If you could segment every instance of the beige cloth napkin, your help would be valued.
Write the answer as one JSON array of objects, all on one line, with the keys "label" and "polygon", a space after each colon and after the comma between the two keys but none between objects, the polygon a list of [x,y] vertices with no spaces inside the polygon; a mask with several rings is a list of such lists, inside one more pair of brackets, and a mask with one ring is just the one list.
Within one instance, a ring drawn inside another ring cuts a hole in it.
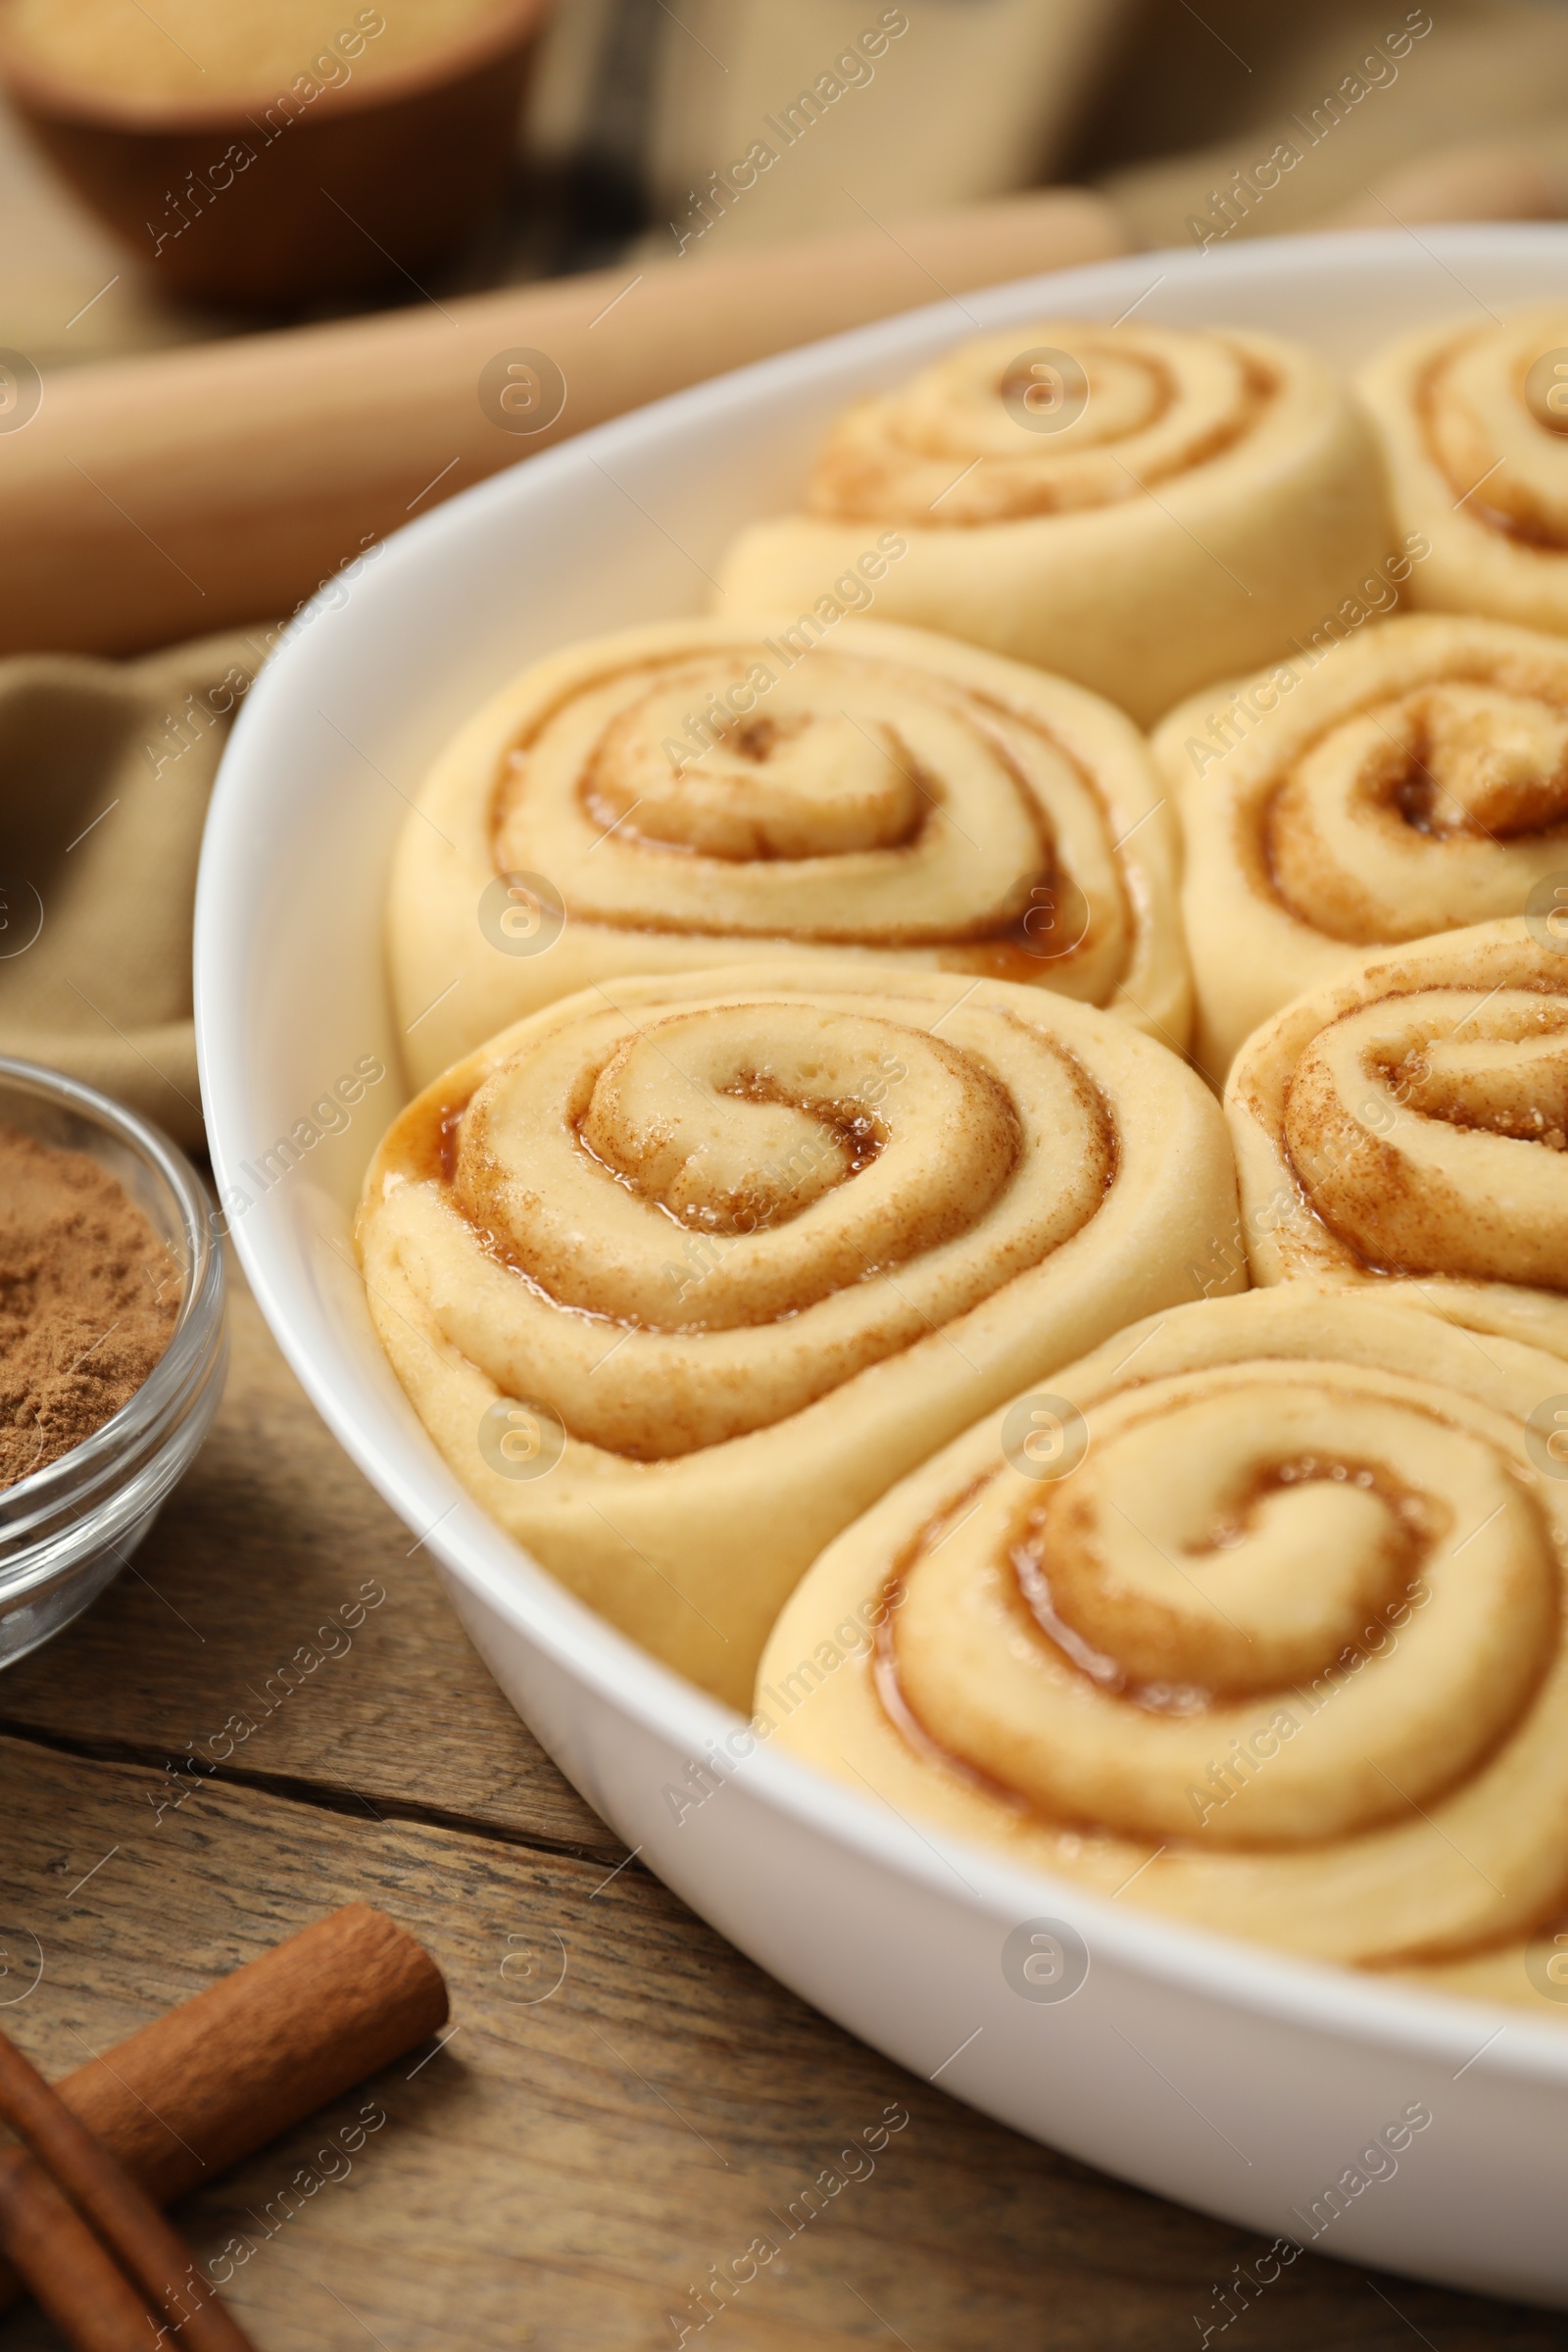
[{"label": "beige cloth napkin", "polygon": [[[1201,244],[1205,222],[1235,238],[1286,233],[1340,223],[1396,228],[1413,219],[1557,217],[1568,210],[1568,9],[1535,0],[1321,0],[1313,10],[1259,9],[1255,0],[1152,0],[1145,38],[1126,46],[1102,102],[1096,133],[1078,167],[1113,201],[1136,240],[1150,246]],[[1274,154],[1284,141],[1299,160],[1273,173],[1266,189],[1223,211],[1213,200]],[[1415,169],[1427,158],[1459,168],[1451,195]]]},{"label": "beige cloth napkin", "polygon": [[204,1136],[195,1059],[191,973],[194,891],[202,828],[222,743],[275,631],[260,625],[248,633],[211,637],[130,662],[35,655],[0,662],[0,1052],[65,1070],[149,1116],[184,1145],[200,1145]]}]

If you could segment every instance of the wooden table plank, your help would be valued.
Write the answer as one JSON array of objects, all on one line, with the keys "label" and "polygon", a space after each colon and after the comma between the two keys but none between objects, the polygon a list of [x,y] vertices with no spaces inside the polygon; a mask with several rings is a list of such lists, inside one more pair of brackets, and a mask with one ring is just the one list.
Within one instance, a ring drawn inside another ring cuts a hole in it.
[{"label": "wooden table plank", "polygon": [[[97,1756],[158,1761],[209,1750],[236,1712],[259,1726],[234,1751],[235,1768],[278,1782],[297,1780],[389,1810],[485,1821],[527,1838],[613,1855],[625,1850],[564,1780],[482,1669],[416,1541],[367,1485],[302,1396],[231,1262],[232,1357],[226,1393],[210,1440],[126,1574],[68,1634],[0,1680],[0,1727],[48,1733]],[[355,1629],[336,1621],[352,1646],[301,1679],[294,1694],[268,1707],[265,1685],[368,1585],[387,1594]]]},{"label": "wooden table plank", "polygon": [[[845,2036],[753,1968],[635,1864],[605,1884],[622,1849],[563,1781],[488,1682],[423,1559],[324,1433],[242,1294],[235,1301],[235,1371],[212,1441],[127,1577],[61,1641],[0,1681],[0,2023],[58,2073],[328,1908],[356,1896],[379,1903],[427,1941],[449,1973],[459,2033],[450,2049],[368,2086],[389,2117],[340,2180],[318,2187],[283,2219],[278,2197],[354,2115],[350,2098],[189,2202],[181,2218],[209,2259],[238,2234],[256,2242],[232,2285],[262,2352],[540,2346],[551,2352],[623,2351],[715,2340],[740,2352],[904,2343],[912,2352],[989,2352],[1001,2344],[1138,2352],[1197,2341],[1223,2284],[1263,2249],[1251,2238],[1117,2184],[974,2115]],[[1385,2352],[1423,2336],[1436,2352],[1557,2352],[1568,2332],[1557,2317],[1460,2297],[1303,2257],[1245,2317],[1251,2352],[1304,2352],[1331,2339]],[[268,1675],[367,1579],[386,1588],[351,1642],[267,1716],[214,1782],[172,1784],[163,1767],[257,1698]],[[910,2119],[793,2239],[780,2217],[840,2153],[891,2107]],[[689,2290],[761,2235],[779,2250],[705,2329]],[[0,2318],[0,2347],[34,2352],[51,2339],[36,2313]],[[35,1935],[44,1974],[28,1988]]]},{"label": "wooden table plank", "polygon": [[[599,1864],[423,1824],[361,1821],[246,1788],[211,1785],[157,1820],[158,1773],[64,1757],[15,1739],[0,1740],[0,1808],[10,1824],[0,1914],[19,1987],[36,1936],[44,1974],[0,2016],[49,2071],[61,2071],[333,1903],[357,1897],[382,1904],[427,1942],[451,1978],[457,2033],[437,2056],[409,2060],[188,2202],[181,2217],[205,2259],[253,2244],[232,2284],[261,2352],[347,2352],[373,2337],[395,2352],[451,2344],[584,2352],[675,2344],[671,2314],[697,2319],[688,2289],[760,2236],[780,2250],[710,2327],[736,2352],[905,2342],[915,2352],[989,2352],[1004,2343],[1142,2352],[1195,2339],[1214,2285],[1262,2249],[1245,2233],[1194,2219],[1020,2139],[902,2074],[771,1984],[636,1869],[604,1886]],[[1559,2322],[1387,2279],[1393,2309],[1354,2272],[1304,2257],[1248,2316],[1248,2340],[1260,2347],[1402,2346],[1412,2327],[1444,2352],[1562,2344]],[[302,2166],[339,2172],[331,2141],[368,2098],[388,2117],[342,2178],[285,2207],[278,2200]],[[790,2206],[826,2166],[851,2179],[819,2217],[785,2235]],[[869,2127],[908,2117],[877,2154],[845,2165],[841,2152]],[[46,2341],[36,2318],[0,2323],[7,2348]]]}]

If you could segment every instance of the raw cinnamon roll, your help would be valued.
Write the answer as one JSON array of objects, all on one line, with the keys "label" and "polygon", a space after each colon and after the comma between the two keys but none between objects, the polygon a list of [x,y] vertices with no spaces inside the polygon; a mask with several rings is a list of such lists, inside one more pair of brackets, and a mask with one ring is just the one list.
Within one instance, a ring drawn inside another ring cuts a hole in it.
[{"label": "raw cinnamon roll", "polygon": [[1236,1217],[1233,1167],[1220,1110],[1178,1057],[1105,1014],[1043,992],[956,975],[775,964],[599,986],[517,1024],[447,1073],[401,1114],[371,1164],[357,1230],[371,1315],[398,1375],[446,1458],[483,1506],[579,1595],[694,1681],[744,1703],[767,1627],[802,1569],[842,1525],[982,1408],[1153,1305],[1191,1295],[1190,1265]]},{"label": "raw cinnamon roll", "polygon": [[870,966],[910,963],[1035,984],[1113,1008],[1180,1050],[1188,1039],[1189,984],[1176,906],[1175,827],[1142,741],[1123,715],[1073,686],[928,635],[847,619],[820,645],[780,623],[749,633],[700,619],[622,632],[550,657],[491,701],[438,760],[403,831],[390,893],[390,952],[411,1074],[421,1083],[509,1021],[593,982],[795,954],[816,962],[859,953]]},{"label": "raw cinnamon roll", "polygon": [[1484,620],[1413,616],[1366,629],[1314,662],[1305,658],[1174,710],[1155,735],[1155,757],[1179,805],[1186,845],[1184,903],[1198,997],[1197,1058],[1218,1081],[1248,1033],[1292,998],[1357,960],[1367,950],[1523,911],[1535,891],[1568,867],[1568,649],[1558,639]]},{"label": "raw cinnamon roll", "polygon": [[1407,601],[1418,607],[1487,615],[1568,633],[1568,309],[1558,303],[1493,319],[1428,328],[1386,349],[1364,370],[1360,387],[1384,445],[1395,511],[1400,527],[1422,533],[1432,552],[1411,576]]},{"label": "raw cinnamon roll", "polygon": [[1364,1967],[1479,1968],[1494,1996],[1537,2002],[1528,1964],[1568,1917],[1568,1469],[1533,1452],[1528,1417],[1562,1387],[1561,1361],[1501,1340],[1480,1357],[1467,1335],[1396,1307],[1293,1286],[1152,1317],[984,1421],[895,1489],[819,1558],[780,1616],[759,1673],[754,1728],[911,1819],[1189,1923]]},{"label": "raw cinnamon roll", "polygon": [[1294,1002],[1250,1039],[1234,1064],[1225,1098],[1240,1166],[1247,1250],[1254,1281],[1265,1284],[1300,1277],[1377,1288],[1480,1332],[1498,1332],[1568,1355],[1568,869],[1535,914],[1474,927],[1362,958],[1348,974]]},{"label": "raw cinnamon roll", "polygon": [[808,513],[761,522],[741,533],[719,567],[724,612],[812,612],[865,564],[881,615],[938,628],[1080,681],[1148,722],[1199,683],[1284,655],[1374,568],[1390,543],[1391,524],[1374,437],[1349,394],[1307,349],[1260,334],[1053,319],[964,344],[896,390],[853,407],[830,431],[811,475]]}]

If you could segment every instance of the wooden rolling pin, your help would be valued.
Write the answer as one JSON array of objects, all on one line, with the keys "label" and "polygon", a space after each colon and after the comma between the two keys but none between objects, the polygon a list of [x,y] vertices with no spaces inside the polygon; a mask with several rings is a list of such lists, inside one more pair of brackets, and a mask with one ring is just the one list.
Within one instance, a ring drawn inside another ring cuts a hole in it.
[{"label": "wooden rolling pin", "polygon": [[[84,368],[47,380],[38,413],[0,439],[0,653],[39,649],[126,652],[287,612],[372,541],[458,490],[564,437],[649,400],[761,356],[955,292],[1127,251],[1128,240],[1106,201],[1083,190],[1035,192],[911,223],[735,254],[681,257],[319,327],[286,330]],[[519,349],[542,353],[565,380],[565,402],[553,425],[525,435],[529,400],[550,402],[553,376],[489,377],[481,406],[480,381],[490,362]]]}]

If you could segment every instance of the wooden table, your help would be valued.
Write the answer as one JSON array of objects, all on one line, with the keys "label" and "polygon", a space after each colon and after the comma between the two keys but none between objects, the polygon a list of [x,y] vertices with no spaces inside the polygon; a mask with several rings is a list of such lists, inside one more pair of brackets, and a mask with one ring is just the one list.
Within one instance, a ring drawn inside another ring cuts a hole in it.
[{"label": "wooden table", "polygon": [[[701,2341],[737,2351],[903,2344],[911,2352],[1133,2352],[1197,2344],[1219,2285],[1263,2250],[1259,2241],[1120,2185],[988,2122],[858,2044],[755,1970],[641,1868],[564,1783],[493,1687],[446,1604],[425,1557],[354,1470],[307,1404],[236,1282],[233,1369],[215,1435],[129,1572],[74,1629],[0,1683],[1,2021],[47,2070],[59,2074],[330,1907],[358,1897],[382,1906],[428,1943],[450,1978],[455,2033],[367,2086],[388,2116],[340,2180],[341,2157],[295,2179],[361,2103],[352,2096],[186,2202],[179,2219],[205,2258],[241,2233],[256,2247],[229,2291],[262,2352],[433,2352],[444,2346],[623,2352]],[[1249,2352],[1326,2345],[1534,2352],[1568,2344],[1563,2321],[1303,2257],[1223,2338]],[[788,2242],[777,2218],[847,2141],[892,2109],[908,2117],[864,2177]],[[287,1696],[268,1680],[365,1584],[385,1592],[351,1640]],[[785,2249],[704,2329],[689,2291],[761,2233]],[[214,1779],[172,1776],[234,1714],[257,1726]],[[53,2340],[26,2305],[0,2322],[3,2352]]]}]

